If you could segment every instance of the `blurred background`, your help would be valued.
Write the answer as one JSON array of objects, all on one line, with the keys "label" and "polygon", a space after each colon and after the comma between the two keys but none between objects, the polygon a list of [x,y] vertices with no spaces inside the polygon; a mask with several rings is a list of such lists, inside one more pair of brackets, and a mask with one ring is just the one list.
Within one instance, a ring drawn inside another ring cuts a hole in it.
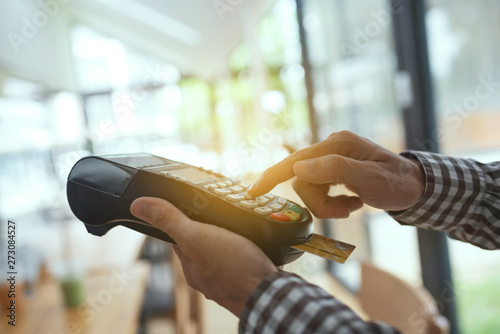
[{"label": "blurred background", "polygon": [[[377,0],[222,0],[146,1],[128,0],[21,0],[16,2],[1,0],[0,23],[0,214],[4,238],[8,219],[16,222],[19,276],[26,287],[27,304],[45,297],[34,288],[42,275],[60,277],[65,271],[91,273],[108,268],[130,268],[138,282],[133,321],[126,331],[155,332],[147,317],[157,314],[169,316],[186,296],[175,293],[175,267],[168,248],[134,232],[119,227],[101,239],[89,235],[68,209],[65,191],[66,178],[75,161],[87,155],[148,152],[222,172],[250,183],[266,168],[287,156],[290,152],[324,139],[334,131],[350,130],[398,153],[408,147],[408,134],[423,125],[408,116],[411,111],[433,127],[433,138],[413,142],[420,150],[438,149],[441,153],[489,162],[500,160],[500,84],[499,1],[429,0],[412,5],[422,9],[413,13],[414,25],[403,20],[403,7],[412,3]],[[422,247],[429,247],[413,227],[401,227],[383,212],[366,207],[343,221],[317,221],[316,231],[358,246],[348,263],[338,266],[307,254],[288,268],[321,285],[332,278],[354,296],[360,284],[360,263],[367,260],[415,285],[424,284]],[[456,315],[455,333],[499,333],[500,254],[449,239],[441,260],[445,269],[449,258],[455,294],[438,302],[442,313]],[[205,332],[236,333],[237,319],[210,303],[201,302]],[[299,201],[287,183],[277,188],[276,193]],[[98,326],[88,319],[86,331],[100,333]],[[413,40],[425,57],[413,54]],[[141,257],[149,269],[133,265]],[[430,75],[415,76],[413,71],[423,69]],[[170,326],[159,320],[158,329]],[[69,318],[59,317],[59,326]],[[104,296],[98,306],[106,307]],[[158,301],[150,296],[165,296]]]}]

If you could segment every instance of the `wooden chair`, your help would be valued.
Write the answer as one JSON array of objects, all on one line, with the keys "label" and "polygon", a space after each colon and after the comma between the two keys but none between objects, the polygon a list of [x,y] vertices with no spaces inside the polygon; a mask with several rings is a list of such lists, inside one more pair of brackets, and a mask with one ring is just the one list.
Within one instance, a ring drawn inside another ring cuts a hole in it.
[{"label": "wooden chair", "polygon": [[380,321],[387,323],[405,333],[412,334],[445,334],[449,333],[449,323],[447,319],[439,313],[437,304],[428,291],[423,288],[415,287],[409,284],[396,276],[377,267],[369,263],[363,263],[361,274],[361,286],[359,294],[359,298],[362,307],[371,320]]}]

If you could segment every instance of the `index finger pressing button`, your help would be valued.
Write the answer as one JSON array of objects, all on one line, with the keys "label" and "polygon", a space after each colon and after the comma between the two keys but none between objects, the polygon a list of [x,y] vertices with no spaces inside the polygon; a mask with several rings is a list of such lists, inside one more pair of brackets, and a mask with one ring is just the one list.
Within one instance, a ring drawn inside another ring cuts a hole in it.
[{"label": "index finger pressing button", "polygon": [[270,191],[278,184],[290,179],[295,176],[293,168],[295,163],[299,161],[319,157],[328,154],[334,153],[335,150],[331,147],[331,143],[328,141],[322,141],[304,149],[295,152],[291,155],[266,170],[261,176],[252,186],[249,191],[252,196],[257,196],[262,195]]}]

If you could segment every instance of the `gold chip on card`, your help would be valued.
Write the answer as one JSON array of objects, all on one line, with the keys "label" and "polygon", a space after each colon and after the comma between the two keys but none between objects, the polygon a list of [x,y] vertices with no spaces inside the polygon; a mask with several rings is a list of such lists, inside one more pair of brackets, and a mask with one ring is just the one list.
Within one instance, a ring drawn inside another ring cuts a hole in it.
[{"label": "gold chip on card", "polygon": [[344,263],[353,251],[356,246],[333,239],[317,234],[313,234],[312,238],[307,242],[303,244],[297,245],[292,245],[293,248],[305,251],[309,253],[317,255],[340,263]]}]

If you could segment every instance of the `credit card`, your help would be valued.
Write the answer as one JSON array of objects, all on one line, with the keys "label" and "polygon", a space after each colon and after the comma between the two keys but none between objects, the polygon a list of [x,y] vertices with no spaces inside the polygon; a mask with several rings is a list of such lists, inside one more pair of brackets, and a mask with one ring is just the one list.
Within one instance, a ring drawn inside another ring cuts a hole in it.
[{"label": "credit card", "polygon": [[356,246],[349,244],[317,234],[313,234],[312,239],[304,244],[290,246],[296,249],[302,250],[325,258],[331,260],[341,263],[344,263],[353,251]]}]

